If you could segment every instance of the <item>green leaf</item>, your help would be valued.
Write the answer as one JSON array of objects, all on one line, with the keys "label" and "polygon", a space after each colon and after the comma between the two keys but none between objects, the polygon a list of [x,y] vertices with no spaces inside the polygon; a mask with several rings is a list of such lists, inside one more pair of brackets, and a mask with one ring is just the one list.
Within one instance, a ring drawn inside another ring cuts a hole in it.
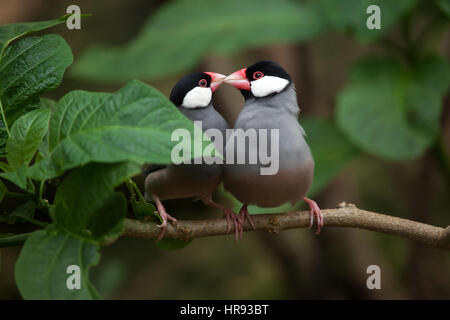
[{"label": "green leaf", "polygon": [[[359,40],[366,41],[374,40],[381,37],[393,27],[401,18],[412,10],[420,0],[404,0],[400,1],[384,0],[317,0],[312,2],[318,9],[321,14],[321,19],[327,23],[331,29],[340,32],[351,30]],[[366,24],[367,20],[371,14],[366,13],[367,8],[371,5],[376,5],[380,7],[381,23],[381,29],[368,29]]]},{"label": "green leaf", "polygon": [[4,171],[2,172],[13,171],[13,168],[6,163],[4,162],[0,162],[0,170]]},{"label": "green leaf", "polygon": [[[33,100],[22,105],[19,109],[10,110],[7,114],[7,118],[8,128],[12,126],[16,120],[27,113],[40,108],[41,106],[38,100]],[[0,157],[6,157],[6,144],[9,137],[8,131],[2,118],[0,116]],[[1,98],[0,101],[1,104]]]},{"label": "green leaf", "polygon": [[31,176],[38,180],[53,178],[59,175],[66,170],[91,162],[104,162],[109,163],[127,161],[133,161],[141,164],[146,163],[165,164],[171,162],[171,149],[179,142],[171,141],[172,132],[177,129],[184,129],[190,132],[193,142],[202,144],[201,137],[194,137],[194,123],[188,119],[163,95],[157,90],[139,81],[132,81],[114,94],[79,91],[73,91],[63,97],[50,117],[49,142],[49,155],[29,169]]},{"label": "green leaf", "polygon": [[104,237],[110,238],[119,235],[121,230],[118,224],[122,223],[126,215],[126,200],[123,194],[118,192],[114,192],[114,188],[120,184],[127,178],[140,172],[140,166],[130,162],[125,163],[111,164],[106,164],[92,163],[77,169],[68,175],[59,187],[55,197],[55,207],[53,213],[53,218],[57,224],[72,234],[97,242],[102,242]]},{"label": "green leaf", "polygon": [[[341,91],[338,97],[336,114],[338,124],[348,136],[351,141],[367,152],[390,160],[403,160],[412,159],[421,155],[433,142],[439,130],[439,121],[442,108],[442,96],[448,89],[450,74],[448,62],[444,58],[434,57],[426,57],[412,70],[405,68],[392,59],[369,59],[358,64],[354,68],[351,84]],[[377,65],[384,65],[384,68],[374,68],[372,64]]]},{"label": "green leaf", "polygon": [[28,201],[14,209],[12,213],[9,215],[12,217],[21,218],[25,220],[27,220],[34,217],[34,213],[36,208],[36,204],[32,201]]},{"label": "green leaf", "polygon": [[23,165],[15,169],[15,171],[7,171],[0,173],[0,177],[6,179],[15,184],[19,187],[24,190],[29,190],[27,185],[28,169],[25,165],[24,163]]},{"label": "green leaf", "polygon": [[29,200],[22,204],[17,207],[9,214],[5,213],[0,216],[0,222],[4,222],[9,224],[13,224],[19,222],[28,222],[36,225],[43,228],[49,224],[44,222],[34,219],[34,215],[36,207],[35,202]]},{"label": "green leaf", "polygon": [[[45,136],[43,138],[39,147],[39,151],[38,155],[39,157],[44,156],[48,156],[49,152],[48,145],[48,139],[49,133],[47,129]],[[55,110],[57,106],[57,102],[51,99],[47,98],[40,98],[40,103],[43,108],[47,108],[51,110],[52,113]],[[38,162],[38,159],[36,159],[35,162]],[[41,160],[43,159],[39,159],[39,161]]]},{"label": "green leaf", "polygon": [[449,18],[450,18],[450,0],[435,0],[438,6],[445,15]]},{"label": "green leaf", "polygon": [[[61,82],[65,69],[73,62],[73,56],[70,48],[63,38],[57,35],[51,35],[40,37],[31,37],[22,39],[7,48],[0,62],[0,113],[2,113],[2,117],[0,117],[0,155],[2,152],[2,148],[8,136],[6,125],[11,126],[15,120],[29,110],[40,106],[38,97],[43,93],[51,90],[57,87]],[[7,124],[4,123],[4,117],[6,120]]]},{"label": "green leaf", "polygon": [[65,15],[58,19],[38,22],[33,22],[19,23],[4,25],[0,26],[0,60],[3,55],[5,48],[13,41],[29,33],[46,29],[60,24],[65,22],[70,15]]},{"label": "green leaf", "polygon": [[3,200],[3,199],[8,191],[7,187],[4,184],[0,179],[0,204]]},{"label": "green leaf", "polygon": [[138,220],[147,220],[152,217],[154,218],[155,222],[162,222],[162,219],[160,215],[155,213],[156,209],[154,205],[146,201],[140,190],[132,179],[129,179],[125,181],[127,187],[130,194],[130,202],[134,214]]},{"label": "green leaf", "polygon": [[25,38],[16,42],[6,50],[4,55],[0,62],[0,94],[5,113],[24,104],[23,103],[57,87],[61,82],[65,69],[73,62],[73,56],[70,47],[62,37],[58,35],[50,34],[39,37],[31,37]]},{"label": "green leaf", "polygon": [[[83,240],[72,236],[65,232],[53,226],[49,226],[44,230],[35,231],[25,242],[15,266],[15,279],[20,292],[24,299],[56,299],[60,300],[65,299],[91,299],[95,298],[92,289],[92,285],[88,278],[90,268],[98,263],[100,256],[98,251],[99,247]],[[80,267],[80,275],[81,289],[69,289],[67,285],[68,278],[73,274],[67,274],[67,268],[72,265]]]},{"label": "green leaf", "polygon": [[307,195],[311,197],[328,185],[359,153],[357,148],[351,144],[345,136],[330,122],[324,119],[310,117],[299,119],[307,134],[306,138],[307,142],[311,149],[315,164],[315,170],[313,183]]},{"label": "green leaf", "polygon": [[[94,242],[96,242],[100,244],[110,243],[122,235],[125,229],[124,220],[125,219],[120,219],[118,223],[109,230],[108,231],[108,232],[94,240]],[[119,209],[113,208],[113,212],[117,212],[118,210]],[[121,193],[119,197],[122,197]],[[126,203],[125,206],[126,208]],[[105,210],[106,212],[106,207]]]},{"label": "green leaf", "polygon": [[43,228],[47,226],[49,224],[44,222],[34,219],[34,214],[36,209],[36,205],[34,201],[29,200],[15,208],[11,214],[5,216],[7,222],[9,223],[24,222],[28,222],[36,225]]},{"label": "green leaf", "polygon": [[137,200],[132,203],[132,206],[133,212],[137,219],[141,220],[145,220],[151,217],[160,216],[155,214],[156,209],[154,205],[150,203],[143,201]]},{"label": "green leaf", "polygon": [[29,112],[17,120],[14,124],[11,130],[11,135],[7,142],[6,149],[8,162],[12,167],[17,168],[24,164],[28,165],[32,159],[48,129],[48,124],[50,117],[50,109],[46,108],[42,108]]},{"label": "green leaf", "polygon": [[200,62],[201,58],[213,52],[224,54],[233,54],[241,50],[275,43],[298,42],[309,40],[323,31],[323,23],[309,3],[302,3],[286,0],[248,0],[244,1],[226,0],[181,0],[169,2],[153,14],[136,39],[122,48],[112,48],[99,45],[88,50],[79,58],[72,71],[75,76],[91,81],[106,82],[122,82],[134,78],[157,79],[187,71]]}]

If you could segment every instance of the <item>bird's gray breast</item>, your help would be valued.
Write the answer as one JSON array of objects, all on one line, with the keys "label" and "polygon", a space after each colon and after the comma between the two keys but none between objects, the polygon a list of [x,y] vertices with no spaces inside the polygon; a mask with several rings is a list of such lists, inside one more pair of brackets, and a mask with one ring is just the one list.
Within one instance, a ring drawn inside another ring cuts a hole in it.
[{"label": "bird's gray breast", "polygon": [[[310,149],[304,138],[304,131],[298,122],[298,108],[295,97],[295,91],[289,89],[280,94],[267,98],[248,101],[243,110],[238,117],[234,129],[254,130],[258,133],[262,130],[267,130],[267,153],[271,155],[272,165],[262,164],[259,157],[257,164],[248,164],[252,152],[260,155],[261,145],[259,140],[265,136],[258,135],[258,142],[253,144],[245,143],[246,164],[237,164],[237,157],[235,153],[233,164],[228,164],[232,161],[227,158],[227,164],[224,170],[224,180],[225,188],[231,192],[237,199],[244,203],[254,204],[265,207],[277,206],[287,202],[295,202],[305,196],[312,182],[314,165]],[[279,166],[275,174],[263,175],[261,169],[270,166]],[[230,138],[227,144],[226,152],[227,157],[231,148],[238,152],[237,147]]]}]

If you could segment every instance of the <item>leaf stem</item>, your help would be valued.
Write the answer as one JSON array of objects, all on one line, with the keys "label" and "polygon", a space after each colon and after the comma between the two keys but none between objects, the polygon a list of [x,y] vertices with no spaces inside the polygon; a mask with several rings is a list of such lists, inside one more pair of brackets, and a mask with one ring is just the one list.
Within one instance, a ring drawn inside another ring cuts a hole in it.
[{"label": "leaf stem", "polygon": [[136,195],[133,189],[131,181],[133,180],[129,179],[126,179],[125,182],[125,184],[130,194],[130,202],[131,200],[132,204],[135,204],[136,200]]},{"label": "leaf stem", "polygon": [[37,220],[33,218],[27,217],[21,217],[21,218],[26,220],[27,221],[40,227],[45,228],[48,224],[48,223]]},{"label": "leaf stem", "polygon": [[16,234],[9,236],[4,237],[0,237],[0,248],[5,247],[15,246],[22,245],[26,240],[32,233],[25,233],[23,234]]},{"label": "leaf stem", "polygon": [[7,192],[5,195],[6,197],[20,199],[29,199],[32,197],[29,195],[20,193],[12,192]]},{"label": "leaf stem", "polygon": [[39,193],[39,198],[42,198],[43,195],[45,190],[45,181],[47,180],[41,180],[40,184]]},{"label": "leaf stem", "polygon": [[129,190],[131,194],[135,196],[137,194],[139,201],[146,202],[147,202],[142,194],[140,190],[137,186],[135,182],[131,179],[127,179],[126,183]]}]

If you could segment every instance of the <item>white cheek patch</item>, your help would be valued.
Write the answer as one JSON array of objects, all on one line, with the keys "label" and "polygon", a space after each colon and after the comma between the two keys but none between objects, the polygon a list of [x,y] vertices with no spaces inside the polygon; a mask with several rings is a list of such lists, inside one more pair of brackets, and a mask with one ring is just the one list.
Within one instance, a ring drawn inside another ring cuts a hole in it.
[{"label": "white cheek patch", "polygon": [[289,83],[289,80],[274,76],[264,76],[263,78],[256,80],[251,81],[251,88],[252,94],[256,97],[264,97],[268,95],[282,91]]},{"label": "white cheek patch", "polygon": [[209,105],[211,101],[212,97],[212,92],[210,88],[197,86],[188,92],[185,96],[182,103],[182,106],[186,108],[192,108],[205,107]]}]

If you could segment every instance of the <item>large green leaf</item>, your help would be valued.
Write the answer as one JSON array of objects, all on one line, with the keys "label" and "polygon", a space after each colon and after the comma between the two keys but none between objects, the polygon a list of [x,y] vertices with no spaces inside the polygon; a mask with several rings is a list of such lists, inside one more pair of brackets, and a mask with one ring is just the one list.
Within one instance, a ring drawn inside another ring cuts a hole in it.
[{"label": "large green leaf", "polygon": [[169,2],[154,13],[137,38],[123,48],[113,48],[102,46],[93,47],[80,57],[72,70],[74,75],[90,81],[119,82],[135,78],[156,79],[183,72],[195,66],[207,53],[216,52],[230,54],[240,50],[275,43],[303,41],[310,39],[323,31],[323,23],[308,3],[300,3],[288,0],[248,0],[244,1],[228,0],[180,0]]},{"label": "large green leaf", "polygon": [[24,164],[20,165],[22,166],[16,168],[6,167],[7,171],[3,172],[0,173],[0,177],[1,177],[8,180],[12,182],[22,189],[31,191],[33,191],[28,189],[27,183],[28,171],[28,167]]},{"label": "large green leaf", "polygon": [[[123,194],[118,192],[114,192],[114,188],[121,183],[128,177],[138,174],[141,170],[139,165],[129,162],[124,163],[110,164],[91,163],[76,170],[68,175],[58,189],[55,198],[55,207],[53,213],[53,217],[57,224],[69,232],[90,240],[101,241],[105,237],[109,237],[109,234],[117,229],[117,225],[122,223],[127,211],[126,200]],[[116,234],[121,232],[120,229]]]},{"label": "large green leaf", "polygon": [[39,179],[46,179],[58,176],[65,170],[91,162],[105,162],[109,163],[127,161],[134,161],[141,164],[146,163],[171,163],[171,149],[179,142],[171,141],[172,132],[177,129],[187,129],[191,134],[192,140],[201,144],[201,137],[194,137],[194,123],[188,119],[163,95],[157,90],[139,81],[132,81],[114,94],[104,93],[94,93],[82,91],[73,91],[63,97],[51,116],[48,141],[49,154],[41,161],[30,168],[30,173],[33,178]]},{"label": "large green leaf", "polygon": [[73,62],[73,56],[70,47],[63,38],[58,35],[51,34],[40,37],[30,37],[17,41],[6,50],[4,55],[0,61],[0,95],[5,113],[19,107],[31,99],[36,98],[41,94],[57,87],[60,83],[65,70]]},{"label": "large green leaf", "polygon": [[[311,2],[317,7],[322,19],[328,24],[330,28],[339,31],[352,30],[359,40],[373,40],[380,37],[393,27],[399,20],[403,16],[412,10],[419,0],[330,0],[316,0]],[[371,5],[376,5],[380,8],[381,24],[381,29],[368,29],[366,24],[367,20],[371,14],[366,13],[367,9]]]},{"label": "large green leaf", "polygon": [[439,130],[439,122],[442,106],[442,96],[448,89],[450,74],[448,62],[444,58],[432,57],[426,57],[413,70],[407,69],[392,59],[369,59],[354,66],[351,84],[344,89],[338,96],[337,109],[337,120],[339,125],[353,142],[369,153],[388,159],[397,160],[411,159],[421,155],[433,142]]},{"label": "large green leaf", "polygon": [[[16,120],[27,113],[40,108],[42,106],[37,99],[35,101],[34,99],[17,109],[9,110],[7,117],[8,128],[11,128],[11,124],[12,126]],[[5,124],[0,115],[0,157],[6,157],[6,144],[9,137]],[[1,104],[1,98],[0,101]]]},{"label": "large green leaf", "polygon": [[60,24],[65,22],[70,15],[66,15],[60,18],[52,20],[36,22],[31,22],[19,23],[4,25],[0,26],[0,60],[6,47],[13,41],[31,32],[43,30]]},{"label": "large green leaf", "polygon": [[14,124],[11,130],[11,135],[7,142],[6,148],[8,164],[15,168],[19,167],[23,164],[28,165],[32,159],[48,129],[48,124],[50,116],[50,109],[46,108],[42,108],[29,112],[17,120]]},{"label": "large green leaf", "polygon": [[[15,266],[15,277],[17,285],[21,294],[24,299],[91,299],[96,298],[96,293],[88,278],[89,269],[98,263],[100,256],[98,250],[98,246],[72,236],[62,230],[53,226],[49,226],[44,230],[35,231],[31,235],[25,242]],[[81,289],[69,289],[67,285],[68,279],[72,274],[67,273],[68,267],[72,265],[80,267],[80,275]]]},{"label": "large green leaf", "polygon": [[14,43],[6,49],[4,54],[0,61],[0,111],[3,115],[0,118],[0,155],[8,136],[3,118],[5,118],[8,126],[11,127],[14,121],[26,112],[39,107],[39,95],[55,88],[60,84],[65,70],[73,62],[73,56],[70,48],[63,38],[57,35],[50,35],[39,37],[31,37],[22,39]]}]

